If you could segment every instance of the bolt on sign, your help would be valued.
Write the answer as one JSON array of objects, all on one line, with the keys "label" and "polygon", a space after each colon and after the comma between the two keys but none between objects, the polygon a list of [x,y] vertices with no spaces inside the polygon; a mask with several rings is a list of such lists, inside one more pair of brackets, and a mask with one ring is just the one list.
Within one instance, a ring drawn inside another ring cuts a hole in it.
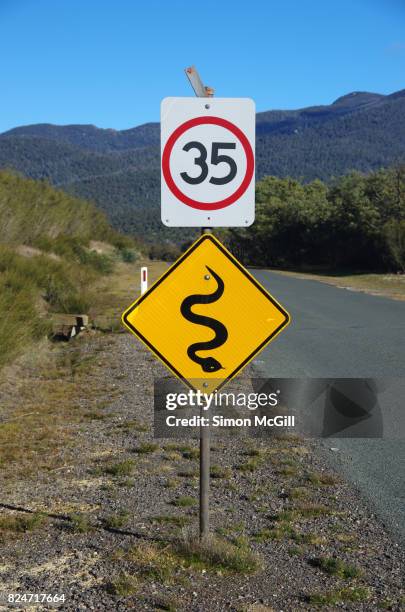
[{"label": "bolt on sign", "polygon": [[246,98],[182,98],[168,97],[161,102],[161,206],[162,222],[168,226],[190,226],[207,227],[230,226],[249,226],[254,222],[255,204],[254,152],[255,148],[255,105],[253,100]]},{"label": "bolt on sign", "polygon": [[289,315],[284,309],[213,235],[203,235],[135,302],[124,313],[122,318],[124,325],[144,343],[171,371],[191,388],[210,393],[221,387],[239,372],[272,340],[289,324]]}]

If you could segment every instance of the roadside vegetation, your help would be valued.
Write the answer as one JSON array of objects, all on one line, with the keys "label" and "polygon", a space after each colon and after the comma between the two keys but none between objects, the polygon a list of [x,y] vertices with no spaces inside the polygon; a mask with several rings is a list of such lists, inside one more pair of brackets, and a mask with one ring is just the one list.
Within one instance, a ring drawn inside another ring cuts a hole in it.
[{"label": "roadside vegetation", "polygon": [[49,334],[52,313],[87,313],[97,305],[96,283],[113,272],[118,262],[134,261],[140,255],[134,241],[115,232],[109,225],[105,217],[91,204],[55,190],[46,183],[22,178],[14,174],[0,171],[0,367],[9,362],[28,346]]},{"label": "roadside vegetation", "polygon": [[[374,517],[370,516],[345,484],[318,462],[309,442],[293,436],[276,438],[269,444],[252,440],[221,440],[212,445],[211,538],[202,543],[195,537],[198,521],[198,444],[194,441],[162,441],[152,439],[150,410],[153,378],[161,375],[160,365],[132,340],[130,347],[125,335],[104,332],[120,331],[119,318],[122,308],[137,297],[140,261],[137,246],[107,229],[97,232],[95,227],[86,235],[69,235],[68,224],[59,235],[49,226],[31,240],[27,233],[23,244],[2,236],[0,282],[8,301],[0,314],[7,322],[1,363],[9,363],[19,352],[24,354],[0,374],[0,482],[3,493],[0,508],[0,543],[10,563],[2,568],[2,578],[10,589],[17,578],[25,589],[34,575],[50,593],[53,579],[72,593],[76,587],[85,606],[106,600],[110,609],[143,605],[152,609],[183,610],[205,601],[208,583],[221,605],[251,612],[250,603],[260,598],[269,609],[285,606],[295,610],[306,604],[312,609],[334,605],[381,604],[400,606],[400,589],[396,582],[399,564],[398,553]],[[94,326],[68,343],[41,342],[48,332],[48,318],[54,312],[75,312],[86,305]],[[53,191],[47,185],[32,184],[38,195],[38,211]],[[166,269],[166,263],[148,262],[151,283]],[[271,579],[280,570],[284,578],[276,584]],[[26,181],[12,175],[11,181]]]},{"label": "roadside vegetation", "polygon": [[264,177],[256,186],[256,220],[252,227],[245,229],[231,229],[223,234],[233,253],[246,264],[268,267],[328,272],[379,271],[405,272],[405,165],[366,174],[352,172],[327,183],[317,180],[307,183],[291,178]]}]

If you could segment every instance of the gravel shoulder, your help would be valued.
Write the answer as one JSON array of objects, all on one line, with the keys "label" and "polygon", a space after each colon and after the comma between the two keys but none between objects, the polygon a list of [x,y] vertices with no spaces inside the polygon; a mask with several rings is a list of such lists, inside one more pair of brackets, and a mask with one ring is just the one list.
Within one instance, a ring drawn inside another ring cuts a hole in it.
[{"label": "gravel shoulder", "polygon": [[[310,610],[320,607],[330,610],[403,610],[404,553],[352,487],[331,471],[315,442],[299,439],[254,440],[234,438],[213,441],[211,462],[217,467],[217,477],[211,480],[211,524],[217,536],[242,551],[248,548],[259,558],[257,571],[228,571],[221,565],[204,561],[196,563],[178,552],[177,543],[191,538],[198,528],[198,444],[152,439],[153,379],[167,373],[129,334],[101,334],[88,332],[63,347],[54,347],[52,360],[58,365],[53,375],[49,364],[39,375],[37,368],[24,368],[19,377],[6,374],[0,382],[1,419],[0,430],[14,422],[25,423],[19,430],[10,429],[9,449],[0,456],[0,593],[66,593],[65,610],[169,610],[210,612],[228,610],[252,612]],[[30,426],[30,412],[39,414],[45,405],[49,429],[56,423],[59,438],[50,442],[37,436],[37,447],[28,446],[23,457],[12,450]],[[32,512],[44,513],[39,522],[14,524],[10,519],[38,516]]]}]

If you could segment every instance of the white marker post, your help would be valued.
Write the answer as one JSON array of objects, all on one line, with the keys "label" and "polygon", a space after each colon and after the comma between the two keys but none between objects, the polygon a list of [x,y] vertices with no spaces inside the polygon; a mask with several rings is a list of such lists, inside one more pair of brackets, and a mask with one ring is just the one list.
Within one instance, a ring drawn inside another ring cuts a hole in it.
[{"label": "white marker post", "polygon": [[148,288],[148,271],[147,267],[142,267],[141,270],[141,286],[140,291],[142,296],[147,290]]}]

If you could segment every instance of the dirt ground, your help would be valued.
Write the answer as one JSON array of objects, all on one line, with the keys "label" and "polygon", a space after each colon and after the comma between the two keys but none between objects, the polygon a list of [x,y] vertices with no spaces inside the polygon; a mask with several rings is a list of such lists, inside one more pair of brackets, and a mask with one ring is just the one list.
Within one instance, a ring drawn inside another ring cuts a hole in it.
[{"label": "dirt ground", "polygon": [[[127,333],[86,332],[67,344],[43,348],[44,355],[4,371],[0,384],[0,577],[1,609],[11,609],[4,596],[10,593],[65,594],[64,604],[37,604],[34,609],[92,610],[150,610],[264,612],[324,609],[331,610],[403,610],[405,605],[403,586],[404,554],[352,487],[328,471],[324,455],[315,442],[297,438],[266,440],[231,438],[212,441],[211,526],[215,538],[208,553],[191,544],[198,530],[198,441],[153,440],[153,379],[168,374],[136,340]],[[23,603],[16,609],[33,609]]]}]

